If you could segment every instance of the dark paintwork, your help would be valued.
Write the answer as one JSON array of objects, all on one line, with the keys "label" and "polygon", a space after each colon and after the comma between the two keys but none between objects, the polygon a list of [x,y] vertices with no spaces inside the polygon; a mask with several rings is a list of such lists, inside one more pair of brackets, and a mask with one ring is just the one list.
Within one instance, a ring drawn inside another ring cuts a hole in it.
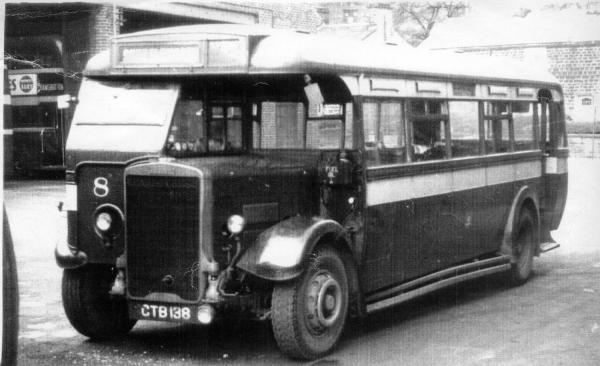
[{"label": "dark paintwork", "polygon": [[[345,237],[344,228],[338,223],[332,220],[326,220],[318,218],[312,218],[304,216],[296,216],[277,224],[262,232],[257,239],[255,244],[250,247],[242,256],[236,266],[259,277],[271,280],[282,281],[288,280],[293,278],[300,274],[308,264],[306,262],[311,251],[321,238],[325,236],[329,237],[332,242],[339,241],[343,241],[347,243],[349,240]],[[292,241],[302,249],[293,266],[280,267],[271,263],[265,263],[261,261],[261,256],[269,246],[276,246],[280,240]]]},{"label": "dark paintwork", "polygon": [[[350,152],[349,164],[338,160],[338,151],[281,150],[257,151],[240,155],[157,160],[153,158],[132,164],[127,175],[178,177],[188,167],[196,170],[206,185],[199,198],[201,206],[199,236],[201,271],[209,268],[208,262],[217,262],[223,270],[234,252],[235,240],[222,234],[227,218],[234,213],[247,216],[248,225],[242,237],[243,253],[237,267],[259,277],[271,280],[286,280],[298,275],[307,263],[307,255],[315,243],[324,237],[330,240],[343,237],[357,262],[361,292],[371,295],[382,289],[476,258],[497,255],[507,234],[507,220],[517,214],[515,205],[529,199],[535,204],[542,202],[544,230],[555,225],[562,212],[565,194],[554,201],[546,198],[554,194],[553,189],[563,184],[567,174],[548,180],[538,178],[403,201],[366,208],[365,184],[372,181],[531,161],[542,161],[542,152],[538,151],[387,166],[367,170],[362,157],[365,152],[360,104],[353,108],[353,142],[358,151]],[[125,146],[117,146],[111,151],[88,151],[81,147],[68,152],[69,178],[79,184],[78,243],[92,262],[113,263],[125,246],[121,236],[108,251],[90,226],[88,221],[96,206],[109,201],[119,207],[124,207],[122,174],[129,160],[145,155],[165,156],[160,145],[153,151],[130,153]],[[300,72],[331,70],[329,75],[320,75],[325,96],[339,94],[339,103],[347,103],[351,97],[348,88],[335,76],[336,72],[356,71],[354,64],[328,64],[296,60],[287,71],[281,65],[271,69],[251,63],[250,69],[239,70],[241,74],[257,74],[235,77],[220,75],[194,79],[199,82],[218,81],[228,85],[218,97],[237,104],[257,100],[302,100]],[[288,269],[261,262],[261,254],[281,238],[298,241],[303,256]],[[471,77],[416,73],[392,68],[383,71],[368,67],[374,77],[414,75],[432,80],[476,80]],[[122,187],[112,196],[100,199],[91,195],[93,178],[112,174],[116,186]],[[518,85],[518,79],[488,77],[476,79],[480,83],[499,82],[508,85]],[[561,88],[558,84],[543,78],[527,86]],[[87,74],[107,75],[128,72],[96,69]],[[336,167],[340,175],[327,182],[327,168]],[[272,43],[257,44],[256,52],[263,52],[279,38]],[[532,195],[514,198],[525,186]],[[254,81],[271,81],[263,90]],[[274,73],[297,73],[286,79]],[[201,70],[189,70],[187,74],[199,74]],[[133,73],[147,73],[145,69],[137,69]],[[557,157],[562,152],[554,150],[550,153]],[[165,73],[164,69],[154,70],[155,74]],[[165,272],[181,270],[172,266]],[[71,217],[69,238],[74,224]],[[362,99],[359,95],[354,101],[359,104]]]},{"label": "dark paintwork", "polygon": [[[367,211],[366,234],[365,243],[377,243],[377,245],[367,245],[361,281],[363,291],[367,293],[405,281],[484,255],[492,255],[499,251],[510,209],[519,190],[525,186],[530,187],[535,196],[540,193],[541,184],[540,178],[536,178],[409,200],[390,203],[369,207]],[[398,177],[416,175],[415,171],[431,173],[447,172],[451,170],[488,166],[507,162],[507,156],[490,157],[400,166],[367,171],[367,176],[374,180],[390,176],[392,171]],[[541,161],[541,153],[523,153],[516,161]],[[539,196],[534,201],[539,202]]]}]

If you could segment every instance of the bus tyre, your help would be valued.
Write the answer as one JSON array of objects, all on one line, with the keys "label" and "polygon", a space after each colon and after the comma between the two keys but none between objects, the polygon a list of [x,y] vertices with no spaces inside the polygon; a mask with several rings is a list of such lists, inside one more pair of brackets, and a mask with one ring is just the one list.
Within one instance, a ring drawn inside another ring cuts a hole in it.
[{"label": "bus tyre", "polygon": [[312,256],[306,269],[301,276],[291,281],[277,284],[274,289],[272,299],[272,327],[276,341],[282,352],[293,358],[308,360],[315,359],[323,356],[332,350],[342,334],[348,311],[348,280],[344,264],[338,253],[332,247],[322,247]]},{"label": "bus tyre", "polygon": [[109,292],[115,277],[112,272],[110,266],[90,264],[79,268],[65,270],[63,274],[62,289],[63,304],[67,317],[74,328],[83,335],[95,340],[106,339],[128,333],[137,321],[129,318],[127,303],[124,298],[110,297]]},{"label": "bus tyre", "polygon": [[2,333],[1,360],[0,365],[5,366],[10,366],[17,365],[18,336],[19,330],[19,298],[16,262],[13,243],[8,220],[5,209],[3,207],[3,241],[2,245],[3,249],[2,258],[3,267],[0,271],[2,275],[2,294],[3,298],[2,311]]},{"label": "bus tyre", "polygon": [[528,280],[532,273],[535,239],[536,238],[534,221],[529,209],[524,207],[521,211],[519,218],[518,227],[513,244],[513,254],[516,260],[511,266],[509,274],[509,281],[511,284],[516,286],[524,284]]}]

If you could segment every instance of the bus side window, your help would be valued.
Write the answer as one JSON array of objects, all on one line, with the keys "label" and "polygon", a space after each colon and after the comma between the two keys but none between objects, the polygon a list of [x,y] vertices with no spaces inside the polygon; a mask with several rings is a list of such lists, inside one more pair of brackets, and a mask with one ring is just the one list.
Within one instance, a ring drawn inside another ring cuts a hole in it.
[{"label": "bus side window", "polygon": [[385,165],[401,163],[406,162],[406,149],[404,125],[402,109],[402,103],[399,101],[368,101],[363,104],[364,130],[366,153],[366,158],[370,166]]},{"label": "bus side window", "polygon": [[449,107],[451,136],[452,158],[460,157],[475,156],[480,154],[479,147],[479,131],[478,102],[468,101],[449,101]]},{"label": "bus side window", "polygon": [[566,126],[561,122],[564,118],[563,116],[564,114],[563,107],[560,103],[556,102],[549,102],[549,126],[551,141],[551,148],[564,148],[568,146],[567,142],[566,133],[564,126]]},{"label": "bus side window", "polygon": [[485,154],[492,154],[503,153],[511,151],[511,122],[510,103],[506,102],[484,102],[484,109],[485,113],[484,118],[484,127],[485,149]]},{"label": "bus side window", "polygon": [[515,145],[515,151],[522,151],[535,149],[534,111],[532,103],[528,102],[512,102],[512,108],[514,125]]},{"label": "bus side window", "polygon": [[413,158],[415,161],[438,160],[449,157],[449,146],[447,142],[449,138],[450,132],[448,128],[449,122],[447,103],[445,101],[433,100],[413,100],[409,102],[410,118],[412,123],[413,139]]}]

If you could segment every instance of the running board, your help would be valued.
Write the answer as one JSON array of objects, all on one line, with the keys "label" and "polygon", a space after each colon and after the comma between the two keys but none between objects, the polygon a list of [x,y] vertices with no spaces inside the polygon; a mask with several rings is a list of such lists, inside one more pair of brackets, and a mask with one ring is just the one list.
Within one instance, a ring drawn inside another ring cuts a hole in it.
[{"label": "running board", "polygon": [[540,253],[544,253],[560,247],[560,244],[555,242],[546,242],[541,244],[540,245]]},{"label": "running board", "polygon": [[473,262],[443,270],[409,282],[400,285],[395,287],[366,297],[366,309],[367,313],[371,313],[391,307],[431,292],[465,281],[508,270],[511,266],[509,256],[500,256],[494,258]]}]

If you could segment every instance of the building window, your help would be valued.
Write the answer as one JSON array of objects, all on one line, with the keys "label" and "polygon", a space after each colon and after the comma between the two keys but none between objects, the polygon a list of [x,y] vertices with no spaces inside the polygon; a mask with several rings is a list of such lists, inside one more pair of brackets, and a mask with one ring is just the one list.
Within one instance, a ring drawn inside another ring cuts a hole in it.
[{"label": "building window", "polygon": [[317,8],[317,11],[321,18],[323,22],[323,24],[329,24],[329,9],[327,8]]},{"label": "building window", "polygon": [[357,10],[351,9],[347,9],[345,10],[344,11],[344,23],[349,23],[347,24],[354,23],[356,20]]}]

